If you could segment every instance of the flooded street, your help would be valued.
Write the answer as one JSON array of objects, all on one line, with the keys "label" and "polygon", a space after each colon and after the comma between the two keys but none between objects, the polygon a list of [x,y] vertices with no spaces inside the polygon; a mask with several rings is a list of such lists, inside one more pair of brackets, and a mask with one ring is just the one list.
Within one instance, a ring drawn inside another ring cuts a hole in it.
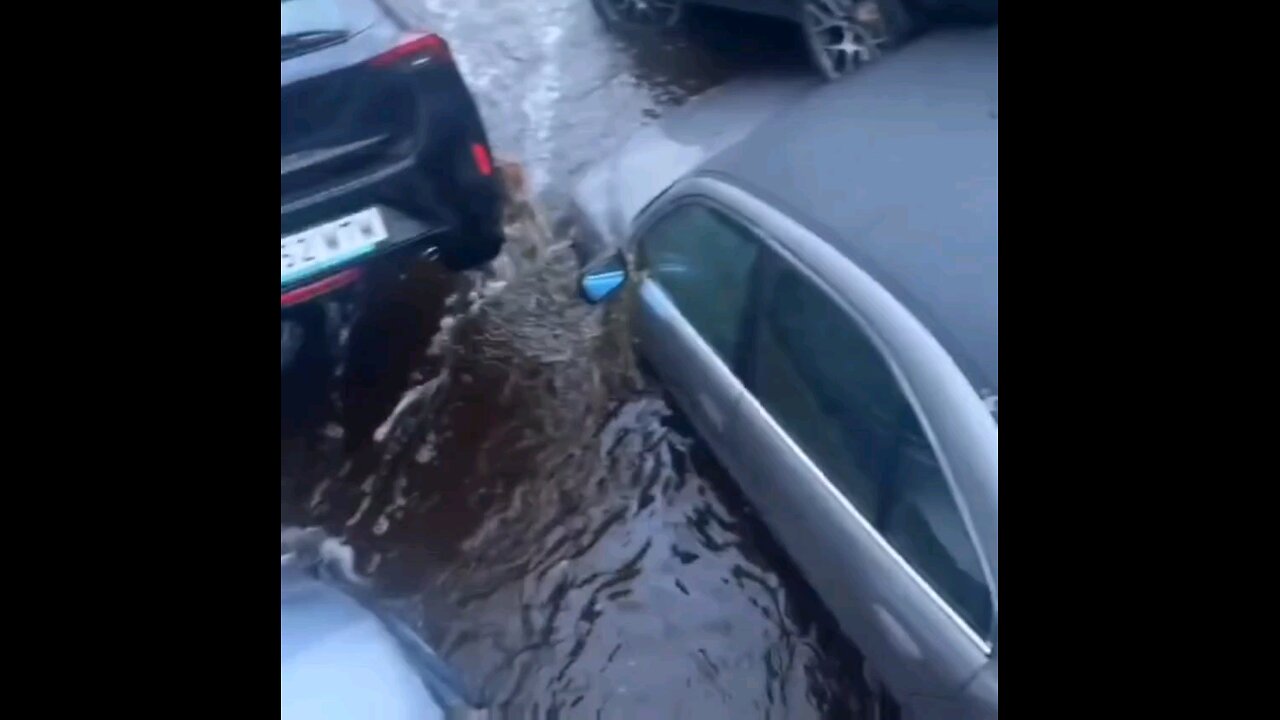
[{"label": "flooded street", "polygon": [[[860,660],[700,442],[630,355],[625,299],[601,308],[584,304],[576,295],[577,260],[567,246],[550,240],[527,213],[515,212],[504,252],[489,271],[452,277],[426,264],[349,333],[350,362],[333,371],[317,353],[305,354],[282,381],[281,525],[320,525],[355,548],[356,567],[396,611],[408,618],[465,680],[472,695],[502,717],[703,718],[859,718],[867,697]],[[480,102],[497,153],[521,160],[541,201],[555,213],[570,183],[587,165],[639,127],[677,104],[776,55],[774,65],[804,64],[777,36],[762,34],[733,52],[680,38],[628,45],[604,33],[587,0],[425,0],[422,12],[449,42]]]},{"label": "flooded street", "polygon": [[810,73],[795,27],[756,17],[690,8],[687,26],[683,31],[651,36],[633,33],[623,37],[607,33],[587,0],[395,0],[422,10],[420,15],[449,41],[457,61],[479,103],[496,153],[523,162],[542,201],[554,210],[561,208],[570,182],[605,152],[674,106],[738,76],[762,73]]}]

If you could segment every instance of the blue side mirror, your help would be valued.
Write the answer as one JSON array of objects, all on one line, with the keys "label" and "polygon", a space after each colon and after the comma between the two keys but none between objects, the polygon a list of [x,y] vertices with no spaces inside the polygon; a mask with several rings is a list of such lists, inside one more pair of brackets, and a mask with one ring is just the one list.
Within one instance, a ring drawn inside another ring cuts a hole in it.
[{"label": "blue side mirror", "polygon": [[579,286],[582,297],[589,303],[596,304],[603,302],[615,294],[626,285],[629,275],[625,254],[620,250],[598,259],[589,264],[582,272],[579,279]]}]

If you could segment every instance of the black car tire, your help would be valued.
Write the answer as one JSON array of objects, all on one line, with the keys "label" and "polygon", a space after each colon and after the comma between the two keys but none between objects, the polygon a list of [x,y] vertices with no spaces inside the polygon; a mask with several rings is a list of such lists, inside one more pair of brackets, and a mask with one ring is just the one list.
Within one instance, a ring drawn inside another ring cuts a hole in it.
[{"label": "black car tire", "polygon": [[[885,47],[896,47],[911,37],[917,31],[917,22],[901,0],[874,0],[879,20],[864,23],[857,16],[857,6],[867,4],[859,0],[802,0],[800,26],[803,39],[813,65],[827,80],[832,81],[850,75],[863,65],[875,60]],[[842,37],[865,49],[859,53],[844,53],[832,50],[834,43],[840,41]],[[822,18],[828,18],[832,24],[820,30]]]},{"label": "black car tire", "polygon": [[609,30],[635,29],[652,30],[668,30],[678,25],[682,19],[684,0],[647,0],[647,2],[661,3],[662,7],[648,20],[640,17],[630,16],[627,10],[628,6],[634,7],[635,0],[592,0],[593,8]]}]

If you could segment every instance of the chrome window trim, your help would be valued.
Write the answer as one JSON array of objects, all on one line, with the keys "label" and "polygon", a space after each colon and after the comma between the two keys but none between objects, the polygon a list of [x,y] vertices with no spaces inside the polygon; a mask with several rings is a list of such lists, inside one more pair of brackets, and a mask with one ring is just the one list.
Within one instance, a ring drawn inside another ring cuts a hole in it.
[{"label": "chrome window trim", "polygon": [[854,516],[862,526],[875,540],[880,548],[887,553],[944,613],[984,655],[990,655],[992,646],[978,634],[883,536],[880,532],[848,499],[772,415],[744,385],[683,314],[673,300],[657,280],[646,276],[643,281],[673,313],[672,319],[683,336],[694,339],[696,353],[715,362],[723,372],[734,378],[737,385],[737,403],[750,402],[759,414],[765,418],[777,434],[782,437],[792,452],[802,460],[811,473],[820,479],[825,490],[836,499],[847,512]]},{"label": "chrome window trim", "polygon": [[[875,279],[807,228],[742,188],[716,177],[696,176],[679,182],[666,202],[637,217],[632,236],[638,249],[639,233],[682,205],[700,202],[714,210],[724,211],[759,238],[779,257],[804,275],[834,301],[870,339],[894,374],[917,416],[944,473],[948,487],[962,517],[969,540],[978,555],[992,607],[991,627],[982,631],[991,634],[998,623],[998,577],[976,532],[967,495],[960,490],[952,453],[946,452],[935,427],[936,413],[930,413],[919,396],[915,382],[898,361],[902,350],[886,340],[855,298],[850,297],[814,267],[814,257],[805,257],[804,249],[784,245],[778,237],[805,238],[811,249],[816,248],[829,270],[835,265],[881,313],[906,326],[911,337],[911,350],[924,356],[923,361],[947,376],[950,392],[961,386],[970,406],[961,422],[975,423],[980,442],[989,438],[996,451],[989,468],[998,478],[998,429],[977,389],[970,384],[952,357],[914,315]],[[742,394],[750,401],[824,485],[925,592],[985,656],[991,656],[993,646],[955,610],[846,497],[735,375]],[[981,463],[967,462],[966,469],[977,474],[988,469]],[[704,340],[671,301],[683,322],[704,345]]]},{"label": "chrome window trim", "polygon": [[[684,315],[671,297],[657,280],[647,276],[642,281],[641,293],[646,292],[646,286],[651,287],[665,306],[669,308],[672,314],[670,318],[676,325],[680,333],[686,337],[691,338],[696,345],[696,351],[706,359],[713,361],[719,371],[732,378],[737,385],[737,395],[750,395],[741,381],[737,377],[733,370]],[[736,407],[730,410],[736,413]]]},{"label": "chrome window trim", "polygon": [[882,534],[847,498],[791,436],[761,404],[755,396],[744,388],[744,400],[751,403],[785,441],[792,451],[802,459],[807,468],[821,480],[824,488],[852,515],[875,540],[878,546],[889,555],[962,632],[984,655],[991,656],[992,645],[978,634],[931,585],[887,540]]}]

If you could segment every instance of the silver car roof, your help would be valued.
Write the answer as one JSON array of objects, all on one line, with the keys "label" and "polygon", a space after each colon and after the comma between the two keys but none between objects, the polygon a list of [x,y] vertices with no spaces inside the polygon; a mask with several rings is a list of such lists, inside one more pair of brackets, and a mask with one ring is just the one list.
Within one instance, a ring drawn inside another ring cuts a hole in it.
[{"label": "silver car roof", "polygon": [[714,176],[738,185],[797,220],[874,277],[920,319],[955,358],[976,389],[990,396],[998,393],[998,29],[957,29],[928,35],[852,77],[806,94],[741,140],[708,160],[696,173]]}]

